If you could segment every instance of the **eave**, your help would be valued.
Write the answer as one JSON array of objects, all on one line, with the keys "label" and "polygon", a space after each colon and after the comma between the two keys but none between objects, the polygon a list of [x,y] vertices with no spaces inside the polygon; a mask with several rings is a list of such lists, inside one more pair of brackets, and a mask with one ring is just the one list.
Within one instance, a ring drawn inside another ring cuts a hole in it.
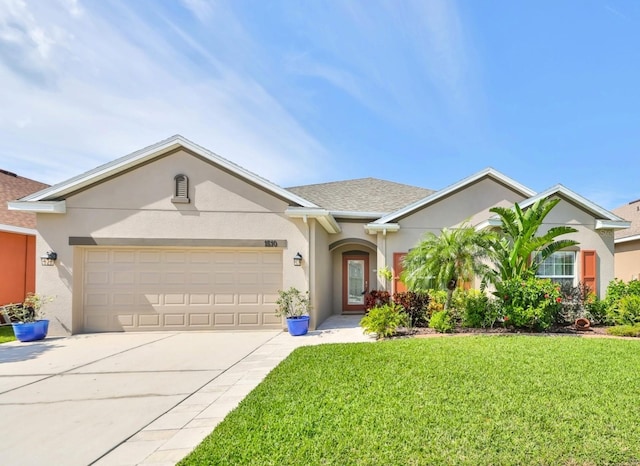
[{"label": "eave", "polygon": [[397,223],[390,223],[382,224],[374,223],[370,223],[365,226],[365,231],[369,234],[376,234],[382,232],[384,236],[389,232],[396,232],[400,230],[400,225]]},{"label": "eave", "polygon": [[23,211],[21,212],[39,213],[66,214],[66,201],[11,201],[7,203],[8,207],[8,210]]},{"label": "eave", "polygon": [[631,227],[631,222],[627,221],[619,221],[600,219],[596,219],[595,228],[597,230],[612,229],[610,230],[621,229],[625,229]]},{"label": "eave", "polygon": [[306,222],[308,218],[316,219],[320,224],[328,233],[332,234],[341,233],[341,228],[329,211],[317,208],[291,207],[285,210],[285,215],[290,218],[301,218]]}]

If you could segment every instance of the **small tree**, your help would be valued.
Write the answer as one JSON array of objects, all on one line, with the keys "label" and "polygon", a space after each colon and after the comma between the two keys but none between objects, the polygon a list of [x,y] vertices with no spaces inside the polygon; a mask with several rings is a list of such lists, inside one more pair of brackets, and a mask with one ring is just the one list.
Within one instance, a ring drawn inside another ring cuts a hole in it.
[{"label": "small tree", "polygon": [[548,213],[559,203],[561,199],[549,199],[539,199],[530,207],[523,211],[516,202],[514,208],[494,207],[489,210],[498,215],[501,221],[501,238],[492,244],[492,253],[496,268],[493,279],[497,282],[512,279],[527,279],[535,276],[540,264],[552,254],[562,249],[579,244],[577,241],[566,239],[556,240],[557,237],[565,234],[577,232],[575,228],[567,226],[557,226],[550,228],[543,236],[536,236]]},{"label": "small tree", "polygon": [[449,309],[454,289],[460,280],[469,281],[476,275],[483,277],[488,273],[488,268],[482,261],[487,255],[488,251],[487,247],[496,240],[492,233],[484,231],[478,232],[466,223],[462,227],[455,229],[443,229],[439,236],[431,232],[427,233],[419,244],[407,254],[403,262],[404,268],[402,279],[407,285],[409,289],[416,291],[426,291],[433,288],[446,289],[448,293],[445,308]]}]

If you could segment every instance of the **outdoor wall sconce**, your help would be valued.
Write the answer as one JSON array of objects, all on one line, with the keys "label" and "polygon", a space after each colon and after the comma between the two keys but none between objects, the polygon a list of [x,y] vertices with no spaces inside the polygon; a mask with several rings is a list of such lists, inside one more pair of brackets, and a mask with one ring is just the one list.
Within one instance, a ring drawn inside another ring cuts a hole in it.
[{"label": "outdoor wall sconce", "polygon": [[294,266],[301,266],[303,257],[302,256],[299,252],[293,257]]},{"label": "outdoor wall sconce", "polygon": [[48,251],[44,256],[41,256],[41,265],[44,266],[54,266],[55,261],[57,258],[57,253],[52,251]]}]

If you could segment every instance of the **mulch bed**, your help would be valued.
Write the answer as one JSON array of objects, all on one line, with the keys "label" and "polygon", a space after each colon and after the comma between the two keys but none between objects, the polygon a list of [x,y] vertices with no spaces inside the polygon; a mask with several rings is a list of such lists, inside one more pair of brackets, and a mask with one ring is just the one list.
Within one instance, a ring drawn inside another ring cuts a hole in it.
[{"label": "mulch bed", "polygon": [[457,327],[451,332],[447,334],[438,333],[434,329],[428,328],[418,327],[411,329],[405,329],[398,334],[397,337],[424,337],[446,335],[462,335],[505,334],[545,335],[567,335],[590,336],[611,336],[606,333],[606,326],[593,326],[585,330],[577,330],[574,324],[569,325],[555,325],[543,332],[537,331],[530,331],[508,327],[480,328],[469,328]]}]

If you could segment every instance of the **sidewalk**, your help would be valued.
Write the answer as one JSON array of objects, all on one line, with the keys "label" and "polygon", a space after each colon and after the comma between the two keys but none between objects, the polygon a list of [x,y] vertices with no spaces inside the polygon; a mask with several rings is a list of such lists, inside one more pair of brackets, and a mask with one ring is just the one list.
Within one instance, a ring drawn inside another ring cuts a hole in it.
[{"label": "sidewalk", "polygon": [[331,343],[364,342],[375,341],[372,337],[363,334],[359,322],[362,316],[331,316],[318,329],[303,336],[293,337],[285,332],[280,333],[214,379],[195,393],[154,421],[93,464],[102,466],[127,465],[173,465],[192,451],[239,402],[261,382],[265,376],[295,349],[301,346]]}]

